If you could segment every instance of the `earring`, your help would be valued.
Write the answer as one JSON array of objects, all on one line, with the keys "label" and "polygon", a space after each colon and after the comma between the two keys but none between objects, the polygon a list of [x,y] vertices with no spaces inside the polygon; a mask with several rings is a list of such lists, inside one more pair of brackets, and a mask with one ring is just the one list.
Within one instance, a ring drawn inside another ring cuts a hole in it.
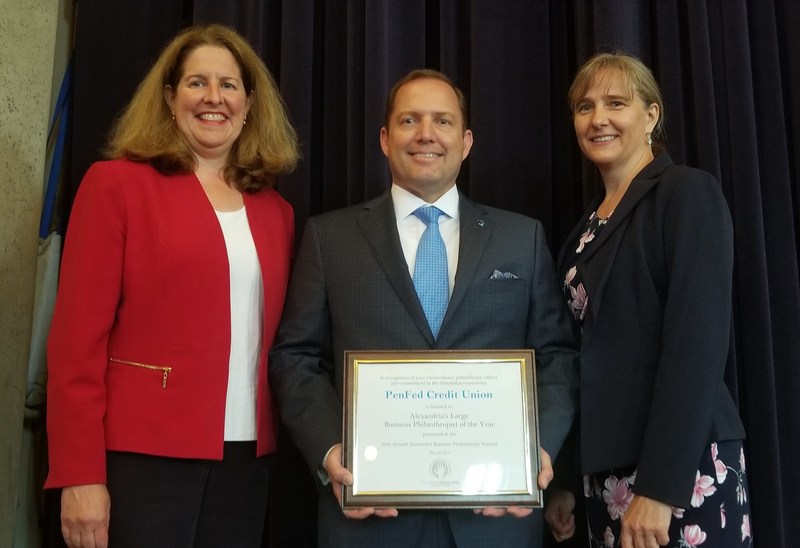
[{"label": "earring", "polygon": [[243,126],[246,125],[247,121],[247,120],[245,117],[243,121]]},{"label": "earring", "polygon": [[650,146],[652,145],[653,141],[651,136],[652,135],[648,133],[647,136],[647,145]]}]

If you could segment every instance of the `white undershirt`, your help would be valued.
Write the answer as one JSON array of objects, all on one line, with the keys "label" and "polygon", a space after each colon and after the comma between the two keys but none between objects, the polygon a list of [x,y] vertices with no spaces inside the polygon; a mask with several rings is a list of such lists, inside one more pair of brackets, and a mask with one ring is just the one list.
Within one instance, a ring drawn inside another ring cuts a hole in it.
[{"label": "white undershirt", "polygon": [[263,316],[263,290],[261,269],[244,207],[237,211],[229,212],[216,212],[224,235],[230,267],[231,342],[225,418],[225,429],[224,440],[229,441],[250,441],[256,439],[256,410],[257,363],[260,354]]},{"label": "white undershirt", "polygon": [[[409,270],[409,274],[413,277],[417,250],[421,236],[426,227],[425,223],[413,214],[416,209],[428,203],[415,195],[398,186],[393,183],[391,190],[401,245]],[[458,260],[460,237],[459,226],[459,196],[457,188],[454,184],[450,189],[433,204],[445,214],[438,218],[440,232],[446,248],[448,263],[449,291],[452,296]]]}]

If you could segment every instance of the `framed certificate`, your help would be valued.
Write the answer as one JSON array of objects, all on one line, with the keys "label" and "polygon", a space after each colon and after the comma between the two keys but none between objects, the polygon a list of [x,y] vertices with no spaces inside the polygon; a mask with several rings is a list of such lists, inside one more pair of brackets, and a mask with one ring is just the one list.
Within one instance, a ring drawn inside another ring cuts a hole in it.
[{"label": "framed certificate", "polygon": [[534,350],[398,351],[345,352],[343,450],[344,465],[354,474],[353,486],[344,486],[342,507],[453,508],[471,508],[514,505],[540,507],[543,500],[537,482],[540,455],[539,450]]}]

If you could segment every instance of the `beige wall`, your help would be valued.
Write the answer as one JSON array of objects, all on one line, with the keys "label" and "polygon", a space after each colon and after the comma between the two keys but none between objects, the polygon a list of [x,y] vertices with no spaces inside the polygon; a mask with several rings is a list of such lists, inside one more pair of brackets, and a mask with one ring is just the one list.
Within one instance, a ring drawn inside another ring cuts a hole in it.
[{"label": "beige wall", "polygon": [[0,0],[0,547],[12,546],[15,527],[15,511],[19,494],[17,487],[22,467],[20,457],[31,326],[38,239],[37,235],[45,168],[46,142],[56,58],[57,29],[66,25],[64,7],[68,0]]}]

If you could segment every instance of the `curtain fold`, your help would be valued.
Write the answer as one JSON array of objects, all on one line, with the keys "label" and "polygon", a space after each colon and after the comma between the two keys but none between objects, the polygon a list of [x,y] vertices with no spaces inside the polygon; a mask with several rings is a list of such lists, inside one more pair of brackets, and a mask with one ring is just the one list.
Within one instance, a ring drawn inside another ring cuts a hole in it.
[{"label": "curtain fold", "polygon": [[[549,29],[549,5],[539,2],[477,2],[472,15],[471,86],[463,88],[470,93],[470,109],[475,141],[469,160],[470,166],[469,176],[462,186],[475,200],[535,216],[542,221],[548,234],[552,235],[554,211],[552,206],[554,189],[558,183],[553,180],[552,163],[551,78],[551,65],[562,58],[563,52],[552,51]],[[560,110],[566,112],[565,99]],[[525,58],[525,63],[510,61]]]},{"label": "curtain fold", "polygon": [[[653,69],[664,96],[668,150],[675,161],[706,169],[718,178],[730,206],[735,226],[734,320],[735,344],[728,383],[735,389],[749,437],[747,443],[754,530],[759,546],[790,548],[800,536],[800,504],[793,495],[800,486],[800,447],[794,440],[800,433],[800,409],[791,390],[800,384],[800,189],[796,180],[800,165],[800,3],[787,0],[649,0],[641,3],[624,0],[394,0],[248,0],[223,3],[216,0],[79,0],[76,36],[70,199],[88,165],[99,158],[107,129],[165,43],[183,26],[195,22],[221,22],[236,28],[253,43],[277,79],[301,140],[303,159],[295,172],[281,179],[279,189],[295,207],[298,235],[309,216],[381,195],[391,182],[378,139],[389,86],[413,67],[441,68],[466,92],[476,144],[459,177],[459,187],[475,200],[542,219],[554,254],[599,185],[594,169],[582,159],[574,137],[566,96],[574,72],[583,61],[598,50],[622,49],[639,56]],[[313,479],[283,433],[282,449],[276,457],[269,530],[273,545],[314,546],[315,527]]]}]

